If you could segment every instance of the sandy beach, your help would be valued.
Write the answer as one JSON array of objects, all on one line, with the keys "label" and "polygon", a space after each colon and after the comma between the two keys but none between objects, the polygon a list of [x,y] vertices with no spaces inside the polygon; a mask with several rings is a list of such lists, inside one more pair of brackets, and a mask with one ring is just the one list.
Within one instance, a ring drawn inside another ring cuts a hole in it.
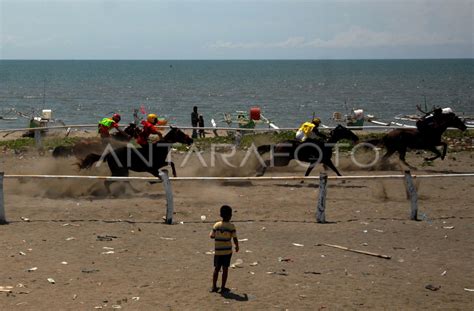
[{"label": "sandy beach", "polygon": [[[172,183],[175,206],[174,225],[164,225],[165,199],[162,185],[135,181],[131,184],[141,192],[134,193],[121,183],[112,185],[113,195],[106,194],[102,181],[41,180],[5,180],[5,203],[8,225],[0,226],[1,243],[0,310],[83,310],[106,309],[143,310],[257,310],[390,309],[395,310],[446,309],[467,310],[473,303],[474,273],[471,262],[474,254],[472,239],[474,233],[472,208],[474,179],[470,178],[417,179],[420,221],[409,221],[410,207],[402,180],[329,180],[326,224],[316,224],[315,215],[319,181],[197,182],[176,181]],[[213,267],[213,241],[207,237],[214,222],[219,220],[219,206],[229,203],[234,209],[234,221],[242,249],[233,255],[232,262],[241,259],[243,263],[229,270],[228,294],[209,293]],[[54,159],[50,152],[40,155],[34,150],[16,154],[6,148],[2,153],[2,168],[6,174],[60,174],[109,175],[106,165],[78,173],[74,158]],[[415,174],[460,173],[474,171],[473,152],[450,152],[444,161],[437,160],[430,166],[423,166],[422,155],[411,152],[406,160],[419,168]],[[175,153],[172,158],[177,164],[178,176],[253,176],[254,166],[235,169],[203,167],[196,156],[191,156],[183,168],[180,164],[187,158],[185,153]],[[400,174],[402,169],[395,158],[387,170],[366,170],[357,168],[346,155],[340,159],[339,169],[343,175]],[[288,167],[268,170],[269,176],[303,175],[306,168],[293,164]],[[333,244],[389,256],[385,259],[318,245]],[[318,166],[311,175],[317,176],[323,169]],[[147,176],[135,173],[131,176]]]}]

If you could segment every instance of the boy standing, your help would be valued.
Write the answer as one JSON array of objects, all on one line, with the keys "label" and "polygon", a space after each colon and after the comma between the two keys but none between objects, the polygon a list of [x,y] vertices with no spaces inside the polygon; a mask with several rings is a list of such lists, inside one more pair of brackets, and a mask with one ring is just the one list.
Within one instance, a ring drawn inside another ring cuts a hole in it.
[{"label": "boy standing", "polygon": [[228,268],[229,268],[232,255],[232,239],[235,245],[235,251],[239,252],[239,246],[235,226],[230,221],[232,217],[232,208],[227,205],[223,205],[220,210],[220,216],[222,217],[222,221],[215,223],[209,237],[215,240],[215,249],[213,281],[211,292],[217,292],[218,289],[217,284],[218,276],[221,266],[223,271],[222,276],[222,281],[221,292],[226,292],[230,290],[225,287],[228,274]]}]

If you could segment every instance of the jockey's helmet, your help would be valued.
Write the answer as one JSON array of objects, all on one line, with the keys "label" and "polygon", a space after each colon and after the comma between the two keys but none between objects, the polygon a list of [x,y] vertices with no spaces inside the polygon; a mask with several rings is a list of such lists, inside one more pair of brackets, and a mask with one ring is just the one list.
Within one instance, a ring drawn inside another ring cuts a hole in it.
[{"label": "jockey's helmet", "polygon": [[321,119],[316,117],[317,118],[313,118],[312,123],[316,125],[317,126],[319,126],[320,122],[321,124]]},{"label": "jockey's helmet", "polygon": [[147,119],[147,121],[153,124],[156,124],[158,120],[158,118],[156,114],[148,114]]},{"label": "jockey's helmet", "polygon": [[112,118],[115,122],[119,123],[117,122],[120,122],[121,118],[120,114],[115,113],[116,114],[113,114]]}]

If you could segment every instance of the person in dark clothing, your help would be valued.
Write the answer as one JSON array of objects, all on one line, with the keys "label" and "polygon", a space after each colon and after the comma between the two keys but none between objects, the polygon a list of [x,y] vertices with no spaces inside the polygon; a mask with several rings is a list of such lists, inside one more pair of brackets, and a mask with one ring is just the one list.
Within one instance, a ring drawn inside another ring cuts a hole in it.
[{"label": "person in dark clothing", "polygon": [[419,132],[424,135],[433,130],[438,128],[440,124],[439,123],[441,117],[443,112],[441,108],[438,108],[433,111],[433,113],[426,116],[416,122],[416,125]]},{"label": "person in dark clothing", "polygon": [[[196,106],[193,107],[193,111],[191,114],[191,121],[192,127],[198,127],[199,117],[198,111],[198,107]],[[192,138],[197,138],[198,136],[197,130],[195,129],[193,129],[192,136]]]},{"label": "person in dark clothing", "polygon": [[[199,121],[198,123],[200,128],[203,128],[204,126],[204,120],[202,115],[199,115]],[[205,138],[205,130],[203,129],[199,129],[199,137],[201,138]]]}]

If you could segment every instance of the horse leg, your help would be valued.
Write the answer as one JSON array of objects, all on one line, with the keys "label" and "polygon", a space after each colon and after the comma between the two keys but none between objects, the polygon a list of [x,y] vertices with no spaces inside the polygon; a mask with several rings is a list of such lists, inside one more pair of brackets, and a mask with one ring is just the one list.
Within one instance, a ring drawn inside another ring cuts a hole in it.
[{"label": "horse leg", "polygon": [[444,157],[435,146],[433,146],[427,149],[428,150],[434,153],[435,155],[435,156],[428,158],[424,158],[425,161],[432,161],[440,157],[443,159],[444,159]]},{"label": "horse leg", "polygon": [[171,161],[166,163],[170,166],[171,166],[173,177],[177,177],[175,166],[174,162]]},{"label": "horse leg", "polygon": [[268,166],[270,165],[270,161],[269,160],[265,160],[265,164],[261,164],[260,167],[257,168],[256,177],[260,177],[264,175]]},{"label": "horse leg", "polygon": [[311,172],[318,163],[319,162],[311,162],[307,169],[305,173],[305,177],[309,176]]},{"label": "horse leg", "polygon": [[[121,169],[112,172],[112,177],[127,177],[129,176],[129,172],[128,169]],[[116,181],[105,180],[104,183],[105,186],[108,193],[108,194],[112,194],[111,193],[110,185]],[[124,183],[129,186],[131,190],[135,193],[141,192],[139,190],[135,188],[131,185],[130,181],[125,181]]]},{"label": "horse leg", "polygon": [[399,154],[399,159],[407,166],[411,169],[416,169],[416,167],[412,166],[411,165],[407,163],[405,158],[407,150],[406,147],[404,148],[400,148],[402,149],[398,150]]},{"label": "horse leg", "polygon": [[387,151],[383,157],[382,158],[381,162],[383,163],[387,163],[389,158],[397,151],[393,149],[387,149]]},{"label": "horse leg", "polygon": [[441,156],[441,160],[444,160],[445,157],[447,152],[447,144],[445,142],[441,142],[441,144],[443,147],[443,151]]},{"label": "horse leg", "polygon": [[331,159],[330,159],[326,161],[325,160],[324,164],[333,170],[338,176],[342,176],[337,169],[333,163]]}]

